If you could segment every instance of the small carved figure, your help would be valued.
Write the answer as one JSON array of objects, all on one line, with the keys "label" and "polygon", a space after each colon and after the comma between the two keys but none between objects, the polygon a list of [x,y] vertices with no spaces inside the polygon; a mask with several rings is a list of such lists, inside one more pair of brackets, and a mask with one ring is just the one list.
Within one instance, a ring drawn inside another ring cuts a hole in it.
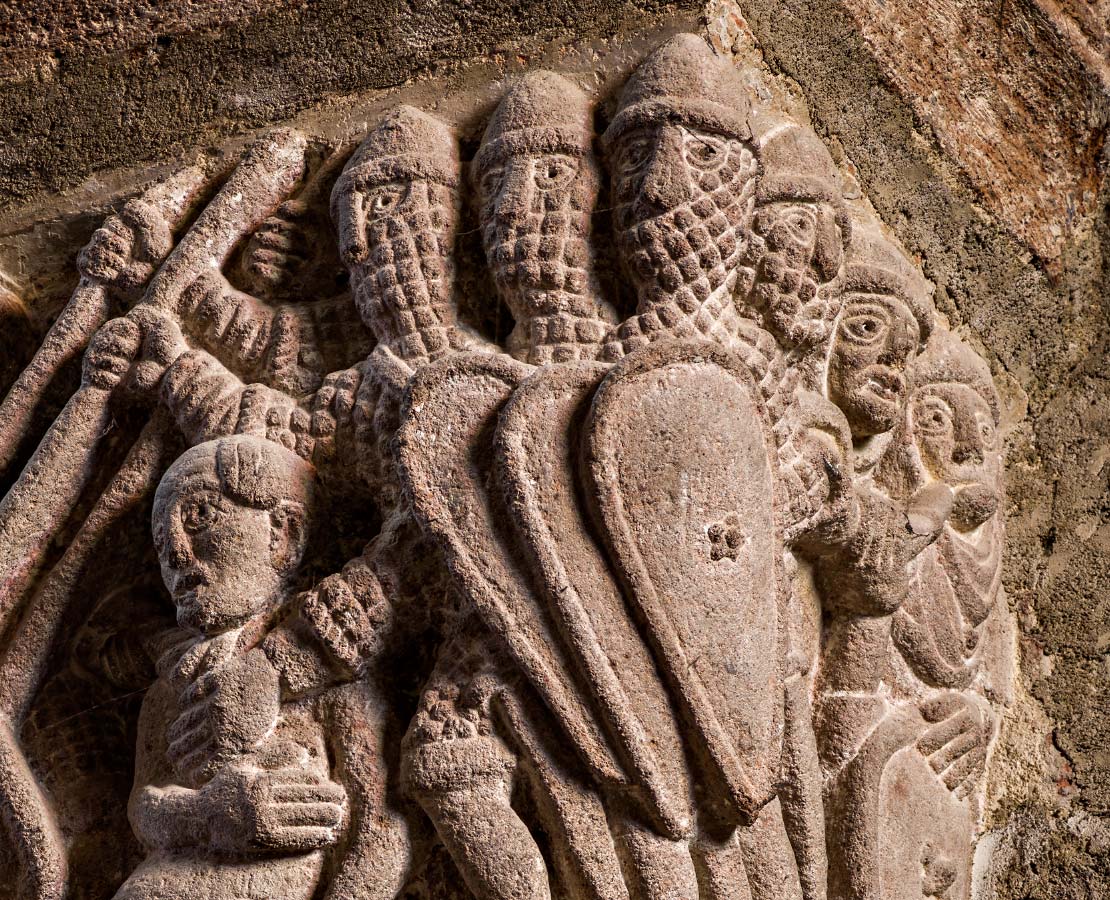
[{"label": "small carved figure", "polygon": [[[117,893],[117,898],[203,897],[221,900],[250,896],[312,897],[323,868],[322,849],[337,843],[345,816],[345,791],[329,777],[329,738],[311,702],[277,704],[278,686],[269,667],[238,667],[235,688],[206,699],[207,717],[178,718],[180,689],[256,640],[270,617],[286,600],[307,544],[315,481],[313,469],[293,453],[259,438],[239,435],[203,444],[186,452],[169,468],[157,492],[153,519],[155,544],[186,640],[159,661],[161,674],[143,702],[130,819],[150,855]],[[214,752],[203,757],[187,756],[171,764],[170,749],[194,729],[214,729]]]},{"label": "small carved figure", "polygon": [[741,78],[727,62],[713,55],[705,41],[693,35],[680,35],[660,47],[638,68],[623,91],[618,111],[602,138],[611,172],[616,241],[622,265],[638,291],[637,315],[622,324],[607,341],[606,357],[614,360],[661,337],[711,338],[728,344],[736,331],[738,315],[733,296],[747,294],[754,273],[747,262],[751,249],[751,222],[758,168],[749,120],[750,99]]},{"label": "small carved figure", "polygon": [[488,125],[474,164],[484,245],[498,290],[515,317],[516,325],[508,341],[511,354],[535,365],[596,357],[602,338],[616,319],[613,309],[600,295],[591,243],[592,219],[600,185],[600,169],[593,152],[592,110],[587,97],[572,83],[553,73],[540,71],[525,76],[506,93]]},{"label": "small carved figure", "polygon": [[[899,900],[927,896],[969,897],[971,855],[979,811],[977,791],[998,720],[991,706],[1008,702],[1011,652],[1006,605],[997,601],[1002,526],[994,519],[1000,499],[1000,447],[997,436],[999,403],[985,363],[947,331],[937,329],[907,374],[912,387],[895,436],[874,470],[876,485],[897,504],[909,504],[907,531],[933,537],[910,562],[906,590],[885,593],[901,600],[879,617],[832,624],[820,715],[823,759],[829,776],[828,816],[842,824],[831,843],[830,897]],[[941,526],[914,502],[927,493],[947,493],[950,510]],[[906,800],[913,804],[914,816],[904,816]]]}]

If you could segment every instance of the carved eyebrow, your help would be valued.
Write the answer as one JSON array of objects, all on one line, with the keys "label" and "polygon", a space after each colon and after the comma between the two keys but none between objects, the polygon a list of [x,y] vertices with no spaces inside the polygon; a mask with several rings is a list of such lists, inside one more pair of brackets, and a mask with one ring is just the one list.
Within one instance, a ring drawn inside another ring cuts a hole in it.
[{"label": "carved eyebrow", "polygon": [[684,135],[692,138],[699,143],[709,146],[716,146],[710,142],[716,140],[727,147],[728,139],[723,136],[705,134],[683,127],[682,130]]}]

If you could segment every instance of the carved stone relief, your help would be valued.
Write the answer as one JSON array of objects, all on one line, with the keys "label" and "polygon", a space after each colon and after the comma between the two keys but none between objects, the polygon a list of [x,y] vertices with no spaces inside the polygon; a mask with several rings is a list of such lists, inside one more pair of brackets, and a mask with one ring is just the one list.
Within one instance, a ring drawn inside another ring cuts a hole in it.
[{"label": "carved stone relief", "polygon": [[[466,161],[458,134],[430,113],[403,105],[387,114],[351,153],[282,129],[257,142],[221,183],[188,169],[132,201],[102,226],[79,257],[80,288],[3,402],[1,460],[12,460],[50,375],[67,356],[84,353],[82,382],[0,504],[0,612],[6,640],[1,686],[0,800],[10,881],[35,898],[342,898],[890,900],[967,898],[988,762],[1012,676],[1010,618],[1000,584],[1003,531],[998,399],[986,364],[935,316],[928,282],[861,203],[848,204],[832,156],[813,131],[759,104],[738,73],[695,35],[678,35],[654,51],[631,76],[599,135],[597,102],[556,72],[533,72],[508,85]],[[116,704],[94,731],[64,738],[74,694],[142,693],[140,712]],[[117,781],[132,780],[126,824],[106,785],[102,813],[72,806],[109,758]],[[469,296],[461,258],[467,233],[479,235],[489,297]],[[101,884],[83,882],[81,859],[113,851],[122,868]],[[472,310],[503,306],[512,327],[491,334]]]}]

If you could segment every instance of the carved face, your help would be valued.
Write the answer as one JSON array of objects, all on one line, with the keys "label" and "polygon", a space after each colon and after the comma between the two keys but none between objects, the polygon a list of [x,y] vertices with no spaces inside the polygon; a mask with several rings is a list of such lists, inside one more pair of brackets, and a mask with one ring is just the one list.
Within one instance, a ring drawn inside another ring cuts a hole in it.
[{"label": "carved face", "polygon": [[584,295],[588,281],[590,218],[599,188],[599,171],[593,159],[565,154],[515,155],[489,166],[480,176],[479,189],[483,241],[498,289],[517,317],[566,311],[583,313],[588,310],[574,308],[574,297]]},{"label": "carved face", "polygon": [[295,524],[288,518],[231,501],[221,491],[216,472],[214,455],[194,459],[185,469],[174,471],[171,490],[158,492],[154,512],[154,541],[159,557],[163,579],[176,605],[179,625],[209,636],[234,628],[271,606],[281,595],[287,576],[300,556],[288,552],[296,542],[289,529]]},{"label": "carved face", "polygon": [[952,524],[962,530],[970,530],[990,518],[998,507],[1000,460],[998,435],[991,408],[980,394],[970,386],[958,383],[929,384],[916,391],[910,409],[910,428],[922,462],[934,477],[946,483],[956,491],[956,499],[951,517]]},{"label": "carved face", "polygon": [[449,302],[453,269],[451,254],[456,229],[458,198],[454,189],[434,181],[407,179],[374,184],[357,185],[338,200],[337,215],[341,255],[351,269],[356,302],[364,321],[380,340],[387,342],[450,318]]},{"label": "carved face", "polygon": [[762,239],[765,249],[757,270],[756,305],[765,311],[770,329],[791,343],[825,339],[832,314],[827,304],[814,304],[820,287],[836,276],[844,255],[844,237],[835,207],[828,202],[806,202],[790,200],[767,203],[757,209],[753,221],[753,232]]},{"label": "carved face", "polygon": [[613,160],[613,189],[618,245],[625,265],[640,290],[642,300],[676,296],[682,306],[696,307],[732,273],[748,242],[747,221],[754,187],[755,159],[749,148],[739,140],[675,124],[662,124],[628,132],[616,145]]},{"label": "carved face", "polygon": [[856,439],[887,432],[898,422],[907,398],[906,364],[916,352],[920,336],[919,326],[909,307],[900,299],[885,295],[852,293],[845,296],[845,304],[838,321],[828,364],[828,396],[844,413]]}]

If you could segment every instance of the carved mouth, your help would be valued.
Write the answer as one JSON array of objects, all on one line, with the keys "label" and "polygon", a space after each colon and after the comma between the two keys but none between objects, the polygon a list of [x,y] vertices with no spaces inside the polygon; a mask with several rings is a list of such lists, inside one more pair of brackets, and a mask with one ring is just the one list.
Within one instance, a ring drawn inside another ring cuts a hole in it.
[{"label": "carved mouth", "polygon": [[207,580],[202,573],[195,571],[187,571],[176,576],[173,585],[173,592],[174,596],[184,596],[187,594],[194,594],[197,588],[207,586]]},{"label": "carved mouth", "polygon": [[865,390],[884,402],[891,403],[897,403],[905,390],[905,381],[901,375],[888,369],[874,369],[868,372],[864,386]]}]

